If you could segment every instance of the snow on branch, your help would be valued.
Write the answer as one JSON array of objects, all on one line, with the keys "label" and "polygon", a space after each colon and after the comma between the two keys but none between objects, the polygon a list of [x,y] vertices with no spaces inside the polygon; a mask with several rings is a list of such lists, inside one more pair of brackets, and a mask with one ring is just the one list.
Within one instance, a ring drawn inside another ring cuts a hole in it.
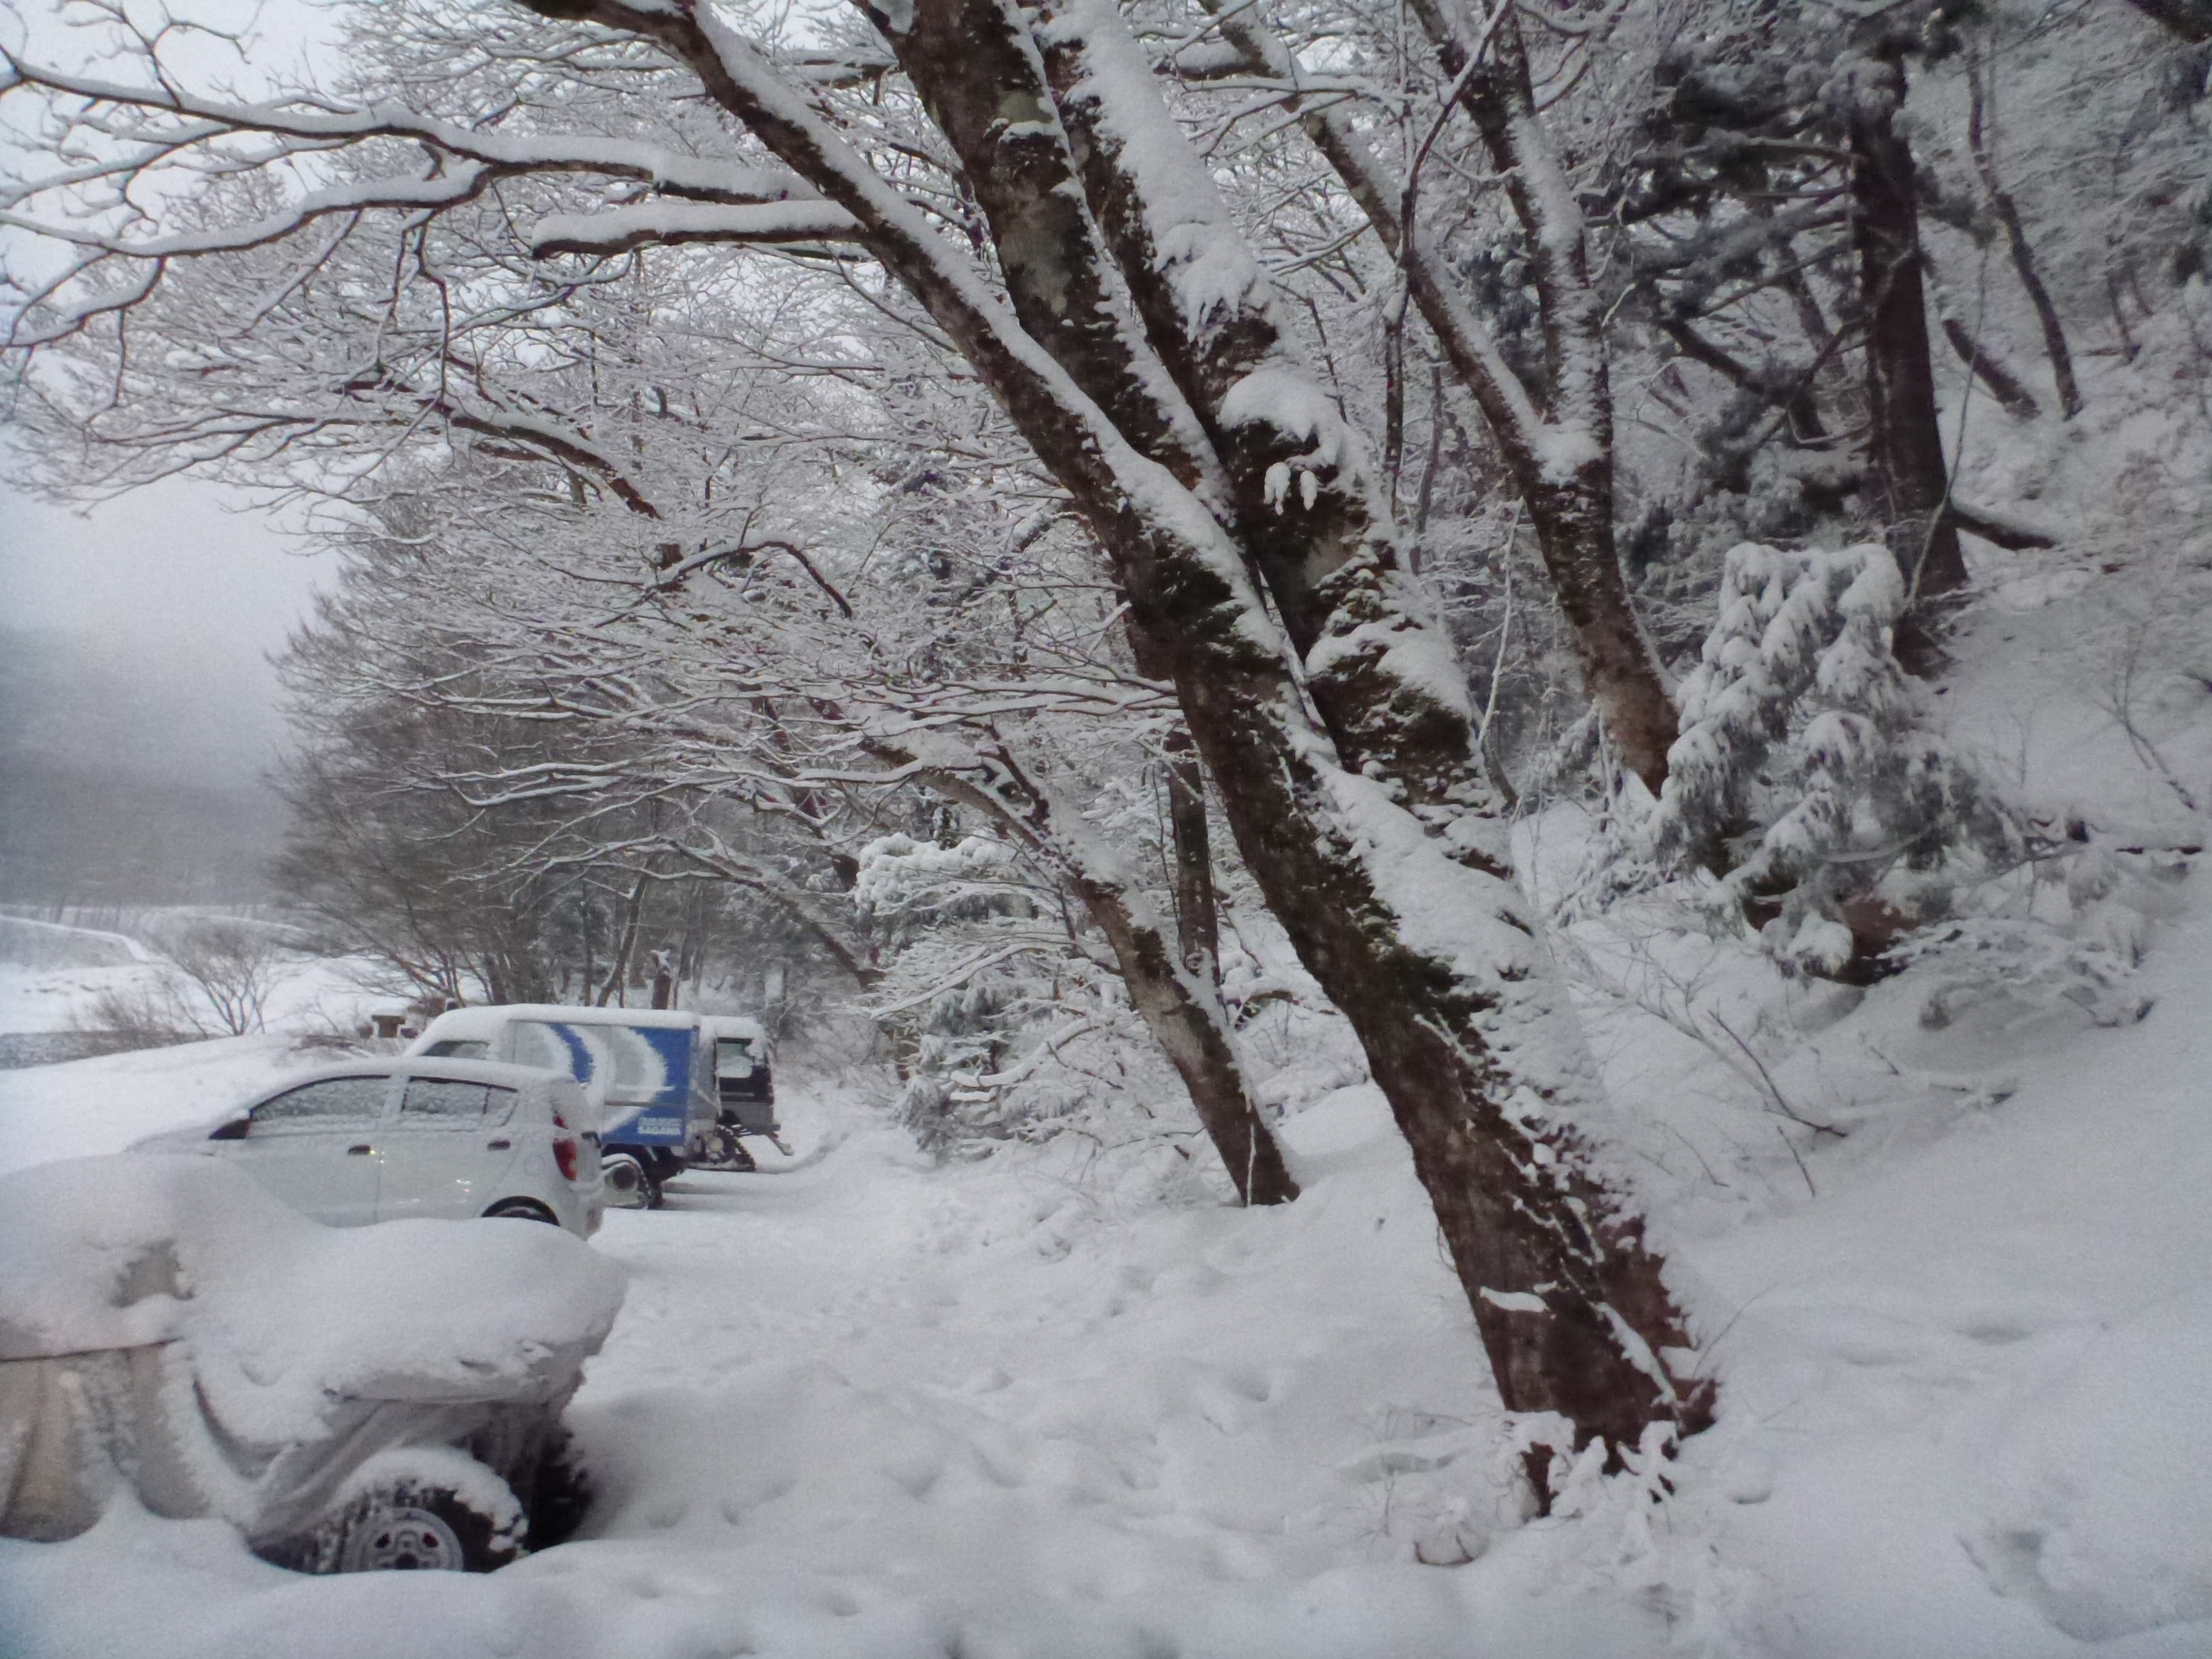
[{"label": "snow on branch", "polygon": [[776,244],[858,241],[861,229],[849,212],[830,203],[814,200],[787,200],[766,204],[741,206],[655,200],[595,213],[546,214],[537,221],[530,245],[534,255],[615,253],[648,246],[702,243]]},{"label": "snow on branch", "polygon": [[10,77],[0,93],[29,86],[104,105],[189,118],[185,123],[147,139],[136,153],[11,187],[0,200],[18,201],[30,194],[129,171],[210,139],[245,131],[314,142],[318,147],[385,137],[420,140],[442,154],[474,162],[499,175],[569,172],[635,179],[677,197],[731,204],[768,203],[815,194],[791,172],[692,155],[634,140],[566,133],[520,133],[461,126],[387,103],[346,112],[277,103],[231,102],[199,97],[168,82],[152,86],[105,80],[23,62],[0,48],[0,63]]},{"label": "snow on branch", "polygon": [[156,259],[242,251],[280,240],[319,219],[378,208],[416,209],[448,207],[472,200],[492,181],[492,170],[480,164],[465,162],[422,179],[374,178],[354,181],[304,193],[285,211],[238,225],[196,232],[130,238],[0,209],[0,226],[68,244],[137,258]]}]

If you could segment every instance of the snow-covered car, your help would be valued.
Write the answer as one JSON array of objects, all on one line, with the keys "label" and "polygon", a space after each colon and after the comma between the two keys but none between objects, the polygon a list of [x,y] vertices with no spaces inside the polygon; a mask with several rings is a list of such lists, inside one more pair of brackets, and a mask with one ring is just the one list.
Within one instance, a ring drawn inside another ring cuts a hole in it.
[{"label": "snow-covered car", "polygon": [[581,1516],[582,1485],[568,1457],[559,1416],[624,1298],[621,1269],[561,1230],[415,1219],[368,1229],[333,1229],[298,1215],[236,1168],[210,1158],[132,1153],[33,1167],[0,1178],[0,1536],[51,1541],[82,1534],[125,1491],[158,1516],[227,1519],[257,1553],[281,1565],[319,1573],[393,1567],[490,1569],[563,1537]]},{"label": "snow-covered car", "polygon": [[168,1132],[138,1143],[137,1150],[203,1154],[232,1164],[315,1221],[342,1226],[404,1218],[519,1217],[554,1223],[582,1237],[597,1231],[605,1206],[597,1143],[585,1094],[573,1081],[544,1070],[485,1061],[363,1058],[299,1075],[210,1127]]}]

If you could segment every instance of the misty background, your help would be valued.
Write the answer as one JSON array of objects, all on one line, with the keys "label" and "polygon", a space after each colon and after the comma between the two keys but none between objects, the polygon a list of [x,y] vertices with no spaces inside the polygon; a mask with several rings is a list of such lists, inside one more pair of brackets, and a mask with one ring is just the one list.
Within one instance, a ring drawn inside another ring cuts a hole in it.
[{"label": "misty background", "polygon": [[0,483],[0,904],[49,911],[157,904],[251,904],[266,897],[264,867],[283,834],[285,808],[270,782],[284,734],[279,685],[269,659],[308,610],[321,564],[269,513],[217,486],[178,480],[83,512],[51,505]]}]

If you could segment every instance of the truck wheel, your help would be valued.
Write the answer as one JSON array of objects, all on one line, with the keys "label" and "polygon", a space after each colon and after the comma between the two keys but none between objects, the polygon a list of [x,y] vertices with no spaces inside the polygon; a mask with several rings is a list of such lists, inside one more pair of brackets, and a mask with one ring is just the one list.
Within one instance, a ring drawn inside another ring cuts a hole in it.
[{"label": "truck wheel", "polygon": [[610,1207],[651,1209],[660,1207],[660,1184],[643,1159],[628,1151],[611,1151],[601,1156],[601,1178]]}]

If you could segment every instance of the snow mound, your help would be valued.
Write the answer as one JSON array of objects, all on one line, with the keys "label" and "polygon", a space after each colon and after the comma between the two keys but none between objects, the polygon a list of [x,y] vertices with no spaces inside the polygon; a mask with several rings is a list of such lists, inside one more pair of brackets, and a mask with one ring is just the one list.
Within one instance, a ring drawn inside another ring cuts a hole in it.
[{"label": "snow mound", "polygon": [[130,1154],[68,1160],[0,1179],[0,1360],[180,1340],[190,1344],[198,1383],[217,1416],[234,1432],[268,1444],[315,1438],[333,1399],[456,1402],[550,1396],[602,1342],[624,1299],[622,1269],[557,1228],[538,1225],[419,1220],[357,1229],[330,1229],[289,1211],[241,1172],[200,1156]]},{"label": "snow mound", "polygon": [[2070,1368],[2024,1404],[1994,1464],[1988,1528],[1967,1545],[2000,1589],[2031,1599],[2063,1631],[2085,1641],[2101,1641],[2212,1613],[2212,1295],[2185,1309],[2167,1307],[2104,1332]]}]

